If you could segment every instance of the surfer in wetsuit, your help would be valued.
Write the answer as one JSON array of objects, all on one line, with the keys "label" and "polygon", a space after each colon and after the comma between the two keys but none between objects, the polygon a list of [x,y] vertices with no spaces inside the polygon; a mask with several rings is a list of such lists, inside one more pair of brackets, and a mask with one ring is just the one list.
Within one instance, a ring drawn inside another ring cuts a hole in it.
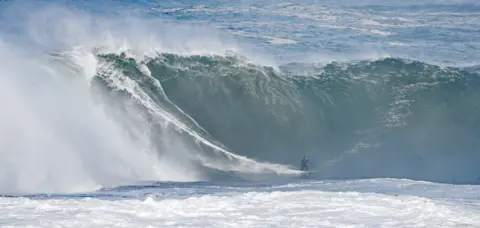
[{"label": "surfer in wetsuit", "polygon": [[303,157],[303,158],[301,162],[301,169],[299,170],[304,171],[308,171],[308,165],[309,161],[307,157]]}]

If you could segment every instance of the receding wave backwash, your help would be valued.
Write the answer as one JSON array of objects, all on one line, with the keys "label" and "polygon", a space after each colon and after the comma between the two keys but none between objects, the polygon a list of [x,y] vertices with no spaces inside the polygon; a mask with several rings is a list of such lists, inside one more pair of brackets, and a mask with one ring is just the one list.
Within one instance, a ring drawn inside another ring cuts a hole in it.
[{"label": "receding wave backwash", "polygon": [[[200,157],[205,157],[201,165],[208,164],[206,157],[218,161],[215,168],[219,168],[219,164],[231,165],[229,156],[208,152],[214,147],[260,161],[285,164],[296,168],[303,155],[310,157],[316,178],[356,178],[379,177],[409,178],[454,183],[476,183],[480,175],[480,160],[478,136],[480,132],[480,80],[477,68],[442,67],[405,59],[393,58],[343,63],[332,63],[320,66],[293,63],[284,65],[278,69],[254,64],[235,54],[222,56],[180,55],[160,53],[156,57],[140,61],[123,55],[111,54],[98,54],[101,66],[92,82],[92,90],[104,92],[97,102],[106,103],[116,111],[109,115],[129,120],[124,122],[126,129],[131,129],[140,124],[147,124],[158,152],[162,153],[166,144],[160,143],[163,131],[170,126],[160,126],[155,118],[171,118],[180,138],[190,139]],[[209,145],[200,142],[202,138],[213,144]],[[232,166],[224,167],[223,171],[233,170]]]}]

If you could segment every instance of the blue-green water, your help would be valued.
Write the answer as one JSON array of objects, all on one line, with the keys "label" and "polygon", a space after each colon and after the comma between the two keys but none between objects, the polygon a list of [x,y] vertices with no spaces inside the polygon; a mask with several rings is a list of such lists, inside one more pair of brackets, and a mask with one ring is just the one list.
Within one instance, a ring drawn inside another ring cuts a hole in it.
[{"label": "blue-green water", "polygon": [[[388,226],[475,226],[475,214],[478,210],[477,187],[479,177],[480,89],[479,53],[480,43],[480,4],[476,1],[293,1],[188,1],[4,1],[0,2],[0,60],[3,64],[0,81],[0,195],[28,197],[0,197],[8,216],[5,225],[38,225],[43,218],[45,226],[58,225],[74,214],[76,226],[139,226],[149,224],[161,226],[313,226],[334,227],[343,225]],[[302,156],[307,156],[315,173],[306,178],[298,171]],[[432,213],[423,217],[409,206]],[[38,216],[22,223],[23,213]],[[392,212],[399,209],[410,211],[403,215]],[[96,219],[83,220],[85,213]],[[107,208],[123,208],[121,213]],[[132,206],[143,212],[133,213]],[[306,209],[296,208],[303,203]],[[104,205],[99,209],[90,205]]]}]

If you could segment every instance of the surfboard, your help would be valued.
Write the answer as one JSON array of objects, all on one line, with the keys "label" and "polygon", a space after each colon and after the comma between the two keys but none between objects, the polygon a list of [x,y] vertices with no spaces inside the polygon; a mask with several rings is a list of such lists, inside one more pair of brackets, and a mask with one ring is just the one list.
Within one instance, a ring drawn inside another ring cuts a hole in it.
[{"label": "surfboard", "polygon": [[300,171],[303,173],[315,173],[317,171]]},{"label": "surfboard", "polygon": [[300,177],[303,178],[308,178],[312,175],[310,174],[317,172],[315,171],[301,171],[302,173]]}]

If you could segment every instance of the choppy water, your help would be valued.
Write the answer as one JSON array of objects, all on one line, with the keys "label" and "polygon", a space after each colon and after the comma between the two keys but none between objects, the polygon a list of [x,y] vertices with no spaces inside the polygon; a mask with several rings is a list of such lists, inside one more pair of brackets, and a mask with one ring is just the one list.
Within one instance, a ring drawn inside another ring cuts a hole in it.
[{"label": "choppy water", "polygon": [[[4,1],[0,3],[0,60],[3,64],[0,79],[0,180],[0,226],[71,227],[313,227],[478,227],[479,144],[476,136],[480,133],[479,85],[480,5],[475,1],[320,1],[279,2],[275,1],[189,1],[50,2],[24,2]],[[297,170],[302,156],[309,156],[314,173],[307,179]]]}]

